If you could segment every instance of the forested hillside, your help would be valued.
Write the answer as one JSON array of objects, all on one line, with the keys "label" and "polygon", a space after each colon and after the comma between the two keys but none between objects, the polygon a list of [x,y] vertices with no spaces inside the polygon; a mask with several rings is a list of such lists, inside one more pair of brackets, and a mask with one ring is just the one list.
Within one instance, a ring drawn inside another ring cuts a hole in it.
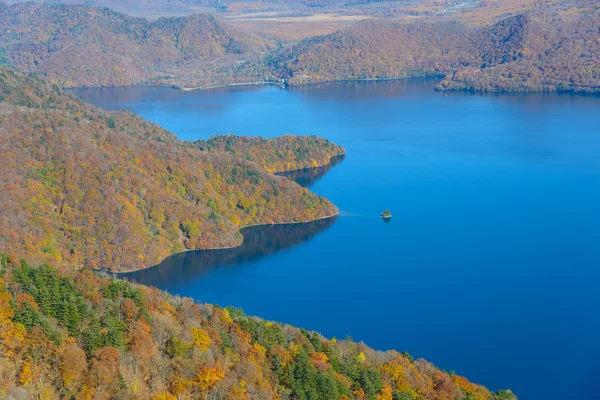
[{"label": "forested hillside", "polygon": [[468,28],[458,22],[444,22],[440,23],[418,22],[411,24],[400,23],[388,20],[364,20],[347,29],[325,36],[307,39],[273,57],[269,62],[271,67],[290,84],[295,85],[313,82],[337,80],[397,78],[421,76],[444,75],[450,70],[458,68],[462,64],[467,64],[476,60],[464,44],[464,38],[468,36]]},{"label": "forested hillside", "polygon": [[[123,13],[136,16],[142,16],[155,19],[162,16],[181,16],[193,14],[199,9],[209,10],[204,6],[216,6],[219,0],[174,0],[166,2],[159,0],[57,0],[47,1],[37,0],[36,3],[42,3],[72,5],[84,5],[101,8],[105,7],[117,12]],[[31,2],[31,0],[2,0],[9,4],[21,4]]]},{"label": "forested hillside", "polygon": [[[202,149],[198,143],[184,142],[157,126],[129,113],[108,113],[61,92],[59,88],[5,68],[0,68],[0,150],[3,158],[0,168],[0,249],[31,260],[118,271],[142,268],[156,264],[170,254],[187,249],[224,247],[238,245],[243,241],[238,229],[244,225],[305,221],[337,214],[335,206],[286,178],[273,175],[269,171],[326,163],[333,156],[343,153],[343,149],[324,140],[286,136],[280,139],[258,140],[228,138],[229,142],[243,144],[242,147]],[[240,148],[248,152],[255,163],[238,156]],[[224,139],[214,139],[206,143],[218,143]]]},{"label": "forested hillside", "polygon": [[277,54],[267,61],[277,76],[282,76],[292,85],[334,80],[399,78],[419,76],[446,76],[438,88],[448,90],[499,91],[551,91],[600,92],[600,2],[579,9],[559,10],[541,8],[530,12],[505,19],[492,26],[479,28],[466,26],[459,22],[447,22],[436,20],[429,22],[400,23],[387,20],[369,20],[360,22],[349,28],[329,35],[307,39]]},{"label": "forested hillside", "polygon": [[[273,0],[266,1],[258,0],[172,0],[168,1],[158,0],[35,0],[39,2],[69,4],[83,4],[95,7],[107,7],[118,12],[154,19],[163,16],[179,16],[197,13],[212,13],[235,19],[239,17],[260,20],[260,25],[269,24],[271,18],[299,17],[294,21],[285,25],[290,29],[297,29],[305,16],[340,15],[384,17],[400,18],[410,16],[417,16],[450,15],[480,24],[485,24],[518,12],[522,12],[541,4],[555,4],[558,0],[467,0],[459,2],[432,0]],[[1,0],[9,4],[28,2],[32,0]],[[591,0],[576,0],[580,2]]]},{"label": "forested hillside", "polygon": [[463,89],[477,91],[549,91],[600,92],[600,5],[582,11],[563,13],[534,12],[509,18],[488,29],[477,31],[471,39],[471,46],[480,63],[467,65],[448,75],[440,85],[441,89]]},{"label": "forested hillside", "polygon": [[[214,17],[200,14],[177,18],[163,18],[153,21],[86,6],[42,5],[30,3],[3,7],[0,17],[0,63],[28,72],[36,72],[63,87],[145,84],[166,85],[184,88],[198,88],[239,83],[278,82],[283,78],[291,85],[338,80],[403,78],[421,76],[446,77],[437,88],[446,90],[499,91],[553,91],[600,92],[600,40],[600,3],[592,0],[560,1],[537,4],[530,10],[504,19],[492,25],[466,24],[462,18],[443,18],[439,16],[407,22],[388,19],[367,19],[329,35],[312,37],[287,47],[240,32]],[[489,8],[483,7],[479,15]]]},{"label": "forested hillside", "polygon": [[263,40],[241,33],[211,16],[199,14],[180,18],[164,18],[154,21],[127,16],[113,11],[85,6],[73,6],[28,3],[5,7],[0,14],[0,48],[7,56],[12,66],[23,71],[37,73],[62,86],[108,86],[146,83],[178,85],[184,80],[187,87],[207,86],[251,80],[262,80],[266,77],[256,69],[261,67],[260,63],[247,63],[265,52],[269,44]]},{"label": "forested hillside", "polygon": [[332,400],[337,399],[389,400],[516,400],[512,392],[504,390],[492,393],[460,376],[440,370],[426,361],[393,351],[377,352],[363,344],[345,340],[327,339],[316,333],[247,316],[237,309],[224,309],[169,295],[159,290],[102,277],[90,271],[69,268],[33,267],[23,262],[16,264],[0,253],[0,397],[50,399],[153,399],[160,400],[193,399],[259,400],[264,399]]}]

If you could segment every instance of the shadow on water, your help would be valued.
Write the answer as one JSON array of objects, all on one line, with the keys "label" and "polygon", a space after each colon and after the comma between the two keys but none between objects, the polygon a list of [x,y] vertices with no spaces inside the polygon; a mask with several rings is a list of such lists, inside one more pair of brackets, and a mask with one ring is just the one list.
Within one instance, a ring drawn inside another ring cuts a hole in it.
[{"label": "shadow on water", "polygon": [[[156,266],[138,271],[121,275],[123,278],[143,284],[153,286],[164,289],[197,279],[213,268],[225,266],[235,266],[265,258],[274,253],[286,250],[299,245],[310,240],[315,236],[332,226],[338,217],[333,217],[305,223],[256,226],[245,228],[240,231],[244,237],[244,243],[240,246],[229,249],[189,251],[172,255]],[[322,167],[294,171],[278,174],[292,180],[304,187],[310,187],[324,176],[330,170],[345,159],[345,155],[332,157],[330,164]]]},{"label": "shadow on water", "polygon": [[172,255],[155,267],[121,275],[123,278],[143,284],[153,286],[164,289],[194,280],[216,267],[232,267],[264,258],[272,254],[292,248],[310,240],[333,225],[338,216],[300,224],[268,225],[245,228],[240,231],[244,237],[244,242],[241,246],[229,249],[191,251]]},{"label": "shadow on water", "polygon": [[345,155],[343,154],[338,156],[332,157],[329,164],[321,167],[304,169],[287,172],[280,173],[276,174],[282,176],[294,181],[305,188],[309,188],[322,178],[334,167],[339,164],[345,159]]}]

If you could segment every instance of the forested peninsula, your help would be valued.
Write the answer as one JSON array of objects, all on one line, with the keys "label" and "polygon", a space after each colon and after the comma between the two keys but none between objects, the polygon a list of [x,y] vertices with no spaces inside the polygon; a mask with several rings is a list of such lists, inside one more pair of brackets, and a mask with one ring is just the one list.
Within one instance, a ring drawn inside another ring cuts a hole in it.
[{"label": "forested peninsula", "polygon": [[4,158],[0,166],[0,188],[4,194],[0,203],[0,248],[9,254],[25,258],[30,261],[114,271],[129,271],[154,265],[171,254],[189,249],[205,249],[237,246],[244,240],[238,229],[248,225],[301,222],[337,215],[337,207],[287,178],[270,173],[327,165],[333,157],[344,154],[343,148],[321,138],[286,135],[275,139],[245,138],[230,135],[192,143],[181,140],[158,126],[126,112],[109,113],[90,105],[33,76],[27,76],[7,68],[0,68],[0,151]]}]

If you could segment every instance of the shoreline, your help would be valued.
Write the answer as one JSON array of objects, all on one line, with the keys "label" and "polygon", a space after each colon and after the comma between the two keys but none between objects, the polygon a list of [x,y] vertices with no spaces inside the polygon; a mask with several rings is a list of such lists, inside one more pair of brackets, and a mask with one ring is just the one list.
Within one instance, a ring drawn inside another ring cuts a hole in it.
[{"label": "shoreline", "polygon": [[[173,255],[178,254],[195,251],[223,250],[232,249],[240,246],[244,244],[243,233],[242,235],[242,241],[238,244],[227,246],[203,248],[191,249],[187,249],[170,254],[155,264],[146,267],[129,269],[122,271],[115,271],[100,269],[92,269],[96,272],[100,272],[115,275],[120,275],[132,273],[143,270],[155,267],[161,264],[165,260]],[[242,226],[237,229],[239,234],[243,229],[261,226],[290,225],[308,223],[335,217],[339,215],[339,210],[336,206],[336,211],[332,214],[303,221],[280,222],[272,223],[259,223]],[[328,163],[314,167],[307,167],[284,171],[270,173],[274,176],[286,178],[284,174],[294,172],[322,168],[330,165],[339,158],[345,157],[346,153],[345,148],[344,151],[338,154],[331,156]]]},{"label": "shoreline", "polygon": [[92,85],[70,86],[61,86],[60,89],[66,91],[72,91],[90,89],[104,89],[127,88],[139,88],[143,87],[171,89],[183,92],[188,92],[222,88],[240,86],[258,86],[262,85],[267,86],[277,86],[282,88],[286,88],[286,84],[280,82],[268,81],[254,81],[252,82],[244,82],[224,84],[210,86],[186,87],[173,84],[172,85],[155,83],[142,83],[118,85]]},{"label": "shoreline", "polygon": [[290,84],[286,82],[286,87],[293,88],[300,88],[308,86],[312,86],[321,84],[338,83],[346,83],[369,82],[398,81],[412,80],[421,79],[436,79],[444,78],[446,75],[434,74],[422,74],[417,75],[399,77],[377,78],[351,78],[341,79],[321,80],[308,82],[304,83],[294,84]]},{"label": "shoreline", "polygon": [[332,165],[334,160],[335,159],[343,157],[345,158],[346,155],[345,148],[343,152],[330,157],[330,159],[328,163],[315,167],[311,167],[299,168],[290,170],[275,172],[270,173],[276,176],[281,176],[285,177],[285,174],[290,173],[301,171],[309,171],[314,169],[323,168]]},{"label": "shoreline", "polygon": [[206,90],[212,89],[232,87],[241,86],[262,86],[260,85],[269,86],[276,86],[280,87],[285,88],[285,83],[266,81],[256,81],[254,82],[246,82],[234,83],[218,85],[202,87],[203,86],[197,87],[191,87],[169,86],[182,92],[188,92]]},{"label": "shoreline", "polygon": [[[357,78],[337,79],[313,81],[304,83],[294,84],[269,81],[263,81],[245,82],[224,84],[202,87],[186,87],[174,85],[151,83],[142,83],[122,85],[101,85],[61,86],[61,90],[72,91],[87,89],[120,88],[150,87],[171,89],[179,91],[183,93],[240,86],[274,86],[284,89],[298,89],[322,84],[391,81],[400,81],[416,79],[434,79],[439,80],[444,79],[446,75],[440,74],[425,74],[401,77],[381,78]],[[441,88],[434,87],[433,91],[444,93],[466,93],[478,95],[551,95],[556,94],[561,95],[569,95],[590,96],[595,97],[600,96],[600,88],[593,88],[570,89],[558,88],[550,90],[543,88],[539,88],[524,90],[492,89],[494,90],[478,90],[471,87]]]},{"label": "shoreline", "polygon": [[384,78],[364,78],[352,79],[354,78],[315,81],[298,84],[290,84],[286,81],[285,83],[274,81],[257,81],[233,83],[226,83],[217,85],[209,86],[188,87],[175,85],[152,83],[142,83],[119,85],[92,85],[70,86],[61,86],[61,90],[74,91],[84,89],[96,89],[149,87],[173,89],[182,92],[190,92],[230,87],[243,86],[275,86],[283,89],[290,88],[290,89],[327,83],[362,82],[391,81],[398,81],[414,79],[423,79],[442,78],[446,75],[415,75],[415,76]]},{"label": "shoreline", "polygon": [[[195,249],[187,249],[170,254],[156,264],[143,268],[128,269],[124,271],[96,270],[94,271],[117,275],[121,275],[135,272],[155,267],[159,265],[168,258],[174,255],[183,253],[196,251],[223,250],[232,249],[243,245],[244,241],[242,238],[242,242],[236,245],[216,247]],[[244,229],[260,226],[290,225],[308,223],[335,217],[339,215],[340,211],[336,206],[336,211],[329,215],[304,221],[283,222],[269,223],[261,223],[246,225],[238,228],[238,234]],[[328,163],[317,167],[307,168],[302,168],[298,169],[271,173],[275,176],[285,177],[283,174],[291,172],[302,171],[325,167],[332,164],[332,161],[336,159],[336,158],[345,157],[346,153],[345,151],[331,157]]]},{"label": "shoreline", "polygon": [[[137,268],[124,271],[114,271],[98,269],[94,270],[96,272],[107,273],[113,275],[120,275],[132,273],[156,267],[166,260],[168,258],[174,255],[190,252],[220,250],[226,250],[236,248],[241,246],[245,243],[243,239],[242,242],[236,245],[218,247],[194,249],[187,249],[170,254],[166,257],[156,264],[143,268]],[[247,228],[262,226],[292,225],[308,223],[333,218],[339,215],[340,211],[336,207],[336,210],[333,214],[304,221],[283,222],[269,223],[262,223],[246,225],[238,229],[238,233]]]}]

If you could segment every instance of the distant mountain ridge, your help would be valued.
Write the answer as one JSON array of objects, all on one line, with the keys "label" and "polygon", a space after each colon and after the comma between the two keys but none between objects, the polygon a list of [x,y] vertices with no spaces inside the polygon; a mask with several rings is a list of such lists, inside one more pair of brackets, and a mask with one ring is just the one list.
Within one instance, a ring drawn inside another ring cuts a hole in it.
[{"label": "distant mountain ridge", "polygon": [[271,44],[263,40],[240,32],[209,15],[201,14],[184,17],[162,18],[154,21],[128,16],[103,8],[28,3],[5,7],[0,16],[0,47],[8,57],[14,67],[23,71],[37,73],[64,87],[133,85],[143,83],[172,84],[172,78],[185,76],[189,86],[206,86],[247,80],[243,73],[236,77],[240,69],[240,64],[256,58],[266,51]]},{"label": "distant mountain ridge", "polygon": [[553,13],[541,11],[511,17],[491,27],[476,32],[471,39],[476,55],[481,61],[480,65],[472,64],[464,66],[449,74],[439,86],[443,89],[482,91],[564,91],[588,93],[600,93],[600,5],[592,9],[578,12]]},{"label": "distant mountain ridge", "polygon": [[153,21],[128,16],[108,10],[81,6],[22,4],[5,7],[0,17],[0,64],[6,64],[23,71],[36,73],[63,87],[135,85],[139,84],[166,85],[189,89],[245,83],[280,83],[282,78],[290,85],[342,80],[387,79],[433,76],[445,78],[437,87],[442,90],[496,91],[563,91],[593,93],[600,92],[600,2],[579,0],[572,3],[561,1],[506,18],[490,26],[471,26],[452,18],[421,19],[408,23],[385,19],[369,19],[358,22],[348,28],[323,36],[312,37],[286,47],[240,32],[212,16],[201,14],[175,18],[163,18]]},{"label": "distant mountain ridge", "polygon": [[444,75],[447,71],[475,60],[462,43],[469,34],[468,28],[463,24],[451,21],[434,23],[421,21],[410,24],[399,23],[389,20],[370,19],[359,22],[347,29],[329,35],[307,39],[277,54],[270,62],[271,68],[293,85],[324,81],[364,79],[400,78],[420,76]]},{"label": "distant mountain ridge", "polygon": [[459,22],[423,21],[407,24],[384,20],[370,20],[362,21],[345,30],[321,37],[307,39],[279,53],[270,60],[270,67],[293,85],[336,80],[401,78],[421,76],[446,76],[438,88],[446,90],[499,91],[547,91],[600,92],[600,6],[596,5],[588,9],[552,12],[543,9],[507,18],[492,26],[480,28],[468,27]]},{"label": "distant mountain ridge", "polygon": [[[101,8],[105,7],[117,12],[137,16],[183,16],[198,13],[197,8],[209,7],[213,7],[218,4],[218,0],[174,0],[167,2],[152,0],[52,0],[48,1],[40,0],[33,0],[36,4],[60,4],[70,6],[87,6]],[[5,3],[9,5],[31,3],[32,0],[0,0],[0,4]]]}]

